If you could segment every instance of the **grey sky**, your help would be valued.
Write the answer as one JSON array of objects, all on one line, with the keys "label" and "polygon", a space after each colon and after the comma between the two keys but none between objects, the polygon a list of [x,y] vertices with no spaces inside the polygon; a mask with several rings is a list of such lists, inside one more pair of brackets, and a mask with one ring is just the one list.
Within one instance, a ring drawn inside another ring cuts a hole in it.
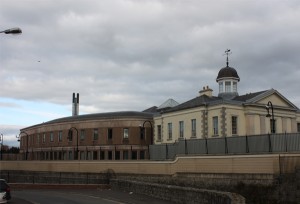
[{"label": "grey sky", "polygon": [[[88,113],[129,110],[143,110],[154,105],[158,106],[170,97],[181,103],[195,97],[203,86],[209,85],[214,91],[214,95],[218,94],[216,79],[219,70],[226,65],[224,51],[228,48],[232,50],[230,57],[230,66],[236,69],[241,79],[237,89],[240,95],[272,88],[276,89],[298,107],[300,107],[299,85],[300,73],[299,65],[300,41],[300,2],[296,0],[285,1],[281,0],[214,0],[148,0],[59,0],[1,0],[0,9],[1,30],[13,27],[20,27],[23,31],[23,35],[13,36],[0,34],[0,59],[1,63],[0,74],[1,83],[0,108],[0,132],[8,132],[7,128],[31,125],[56,118],[71,115],[71,96],[73,92],[80,93],[80,114]],[[42,103],[48,103],[47,108],[33,110],[33,106],[38,107]],[[36,111],[39,116],[35,118],[35,113],[25,118],[24,114]]]}]

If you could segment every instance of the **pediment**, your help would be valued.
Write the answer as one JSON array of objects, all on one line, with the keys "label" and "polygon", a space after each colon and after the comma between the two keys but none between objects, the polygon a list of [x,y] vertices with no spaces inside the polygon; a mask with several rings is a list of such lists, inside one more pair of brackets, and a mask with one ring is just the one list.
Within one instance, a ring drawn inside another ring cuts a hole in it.
[{"label": "pediment", "polygon": [[297,107],[286,98],[277,91],[273,89],[272,89],[265,92],[260,95],[259,95],[251,100],[251,103],[260,104],[264,105],[268,104],[269,100],[271,102],[273,106],[283,107],[285,108],[289,108],[298,109]]},{"label": "pediment", "polygon": [[272,102],[273,106],[279,106],[283,107],[292,108],[291,104],[290,104],[277,95],[275,94],[273,94],[265,98],[263,98],[263,99],[256,102],[256,103],[261,104],[266,104],[270,101]]}]

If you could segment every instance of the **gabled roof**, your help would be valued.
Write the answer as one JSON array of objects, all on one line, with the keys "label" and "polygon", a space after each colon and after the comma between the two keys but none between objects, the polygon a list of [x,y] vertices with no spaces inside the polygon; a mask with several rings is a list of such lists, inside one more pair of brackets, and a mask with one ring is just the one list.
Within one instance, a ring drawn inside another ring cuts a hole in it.
[{"label": "gabled roof", "polygon": [[248,103],[255,103],[274,94],[278,95],[278,96],[290,106],[296,109],[298,109],[298,107],[291,102],[276,90],[274,89],[269,89],[271,90],[267,90],[262,92],[258,92],[256,93],[260,93],[255,96],[245,101]]}]

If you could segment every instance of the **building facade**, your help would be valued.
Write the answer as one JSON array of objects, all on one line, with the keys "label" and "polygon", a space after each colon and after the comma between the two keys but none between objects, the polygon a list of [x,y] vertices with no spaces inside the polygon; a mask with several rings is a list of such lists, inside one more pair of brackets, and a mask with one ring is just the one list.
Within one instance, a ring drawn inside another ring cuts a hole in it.
[{"label": "building facade", "polygon": [[152,132],[152,125],[153,115],[150,113],[136,112],[131,111],[127,112],[117,112],[82,115],[74,115],[70,117],[61,118],[22,129],[19,136],[20,142],[20,152],[25,160],[103,160],[137,160],[148,159],[149,145],[152,144],[153,137]]},{"label": "building facade", "polygon": [[240,80],[236,70],[228,65],[228,61],[226,66],[220,70],[216,80],[219,86],[219,92],[218,96],[213,96],[213,90],[206,86],[199,92],[199,96],[176,106],[162,111],[154,116],[155,132],[155,136],[154,140],[156,144],[173,143],[182,139],[192,139],[211,138],[237,136],[250,135],[256,135],[272,133],[291,133],[300,132],[300,112],[298,108],[276,90],[272,89],[243,95],[238,95],[238,84]]}]

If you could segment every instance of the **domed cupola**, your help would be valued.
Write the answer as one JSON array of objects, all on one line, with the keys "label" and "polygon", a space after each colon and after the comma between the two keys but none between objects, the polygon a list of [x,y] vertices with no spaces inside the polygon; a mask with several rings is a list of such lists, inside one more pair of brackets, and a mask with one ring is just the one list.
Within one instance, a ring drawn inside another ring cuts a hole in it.
[{"label": "domed cupola", "polygon": [[219,92],[218,96],[227,99],[231,99],[238,95],[237,88],[237,84],[240,80],[239,76],[238,76],[237,72],[234,68],[230,67],[229,68],[228,56],[230,53],[231,55],[230,50],[226,50],[225,53],[227,56],[227,58],[226,67],[222,68],[219,72],[216,81],[218,82],[219,86]]}]

